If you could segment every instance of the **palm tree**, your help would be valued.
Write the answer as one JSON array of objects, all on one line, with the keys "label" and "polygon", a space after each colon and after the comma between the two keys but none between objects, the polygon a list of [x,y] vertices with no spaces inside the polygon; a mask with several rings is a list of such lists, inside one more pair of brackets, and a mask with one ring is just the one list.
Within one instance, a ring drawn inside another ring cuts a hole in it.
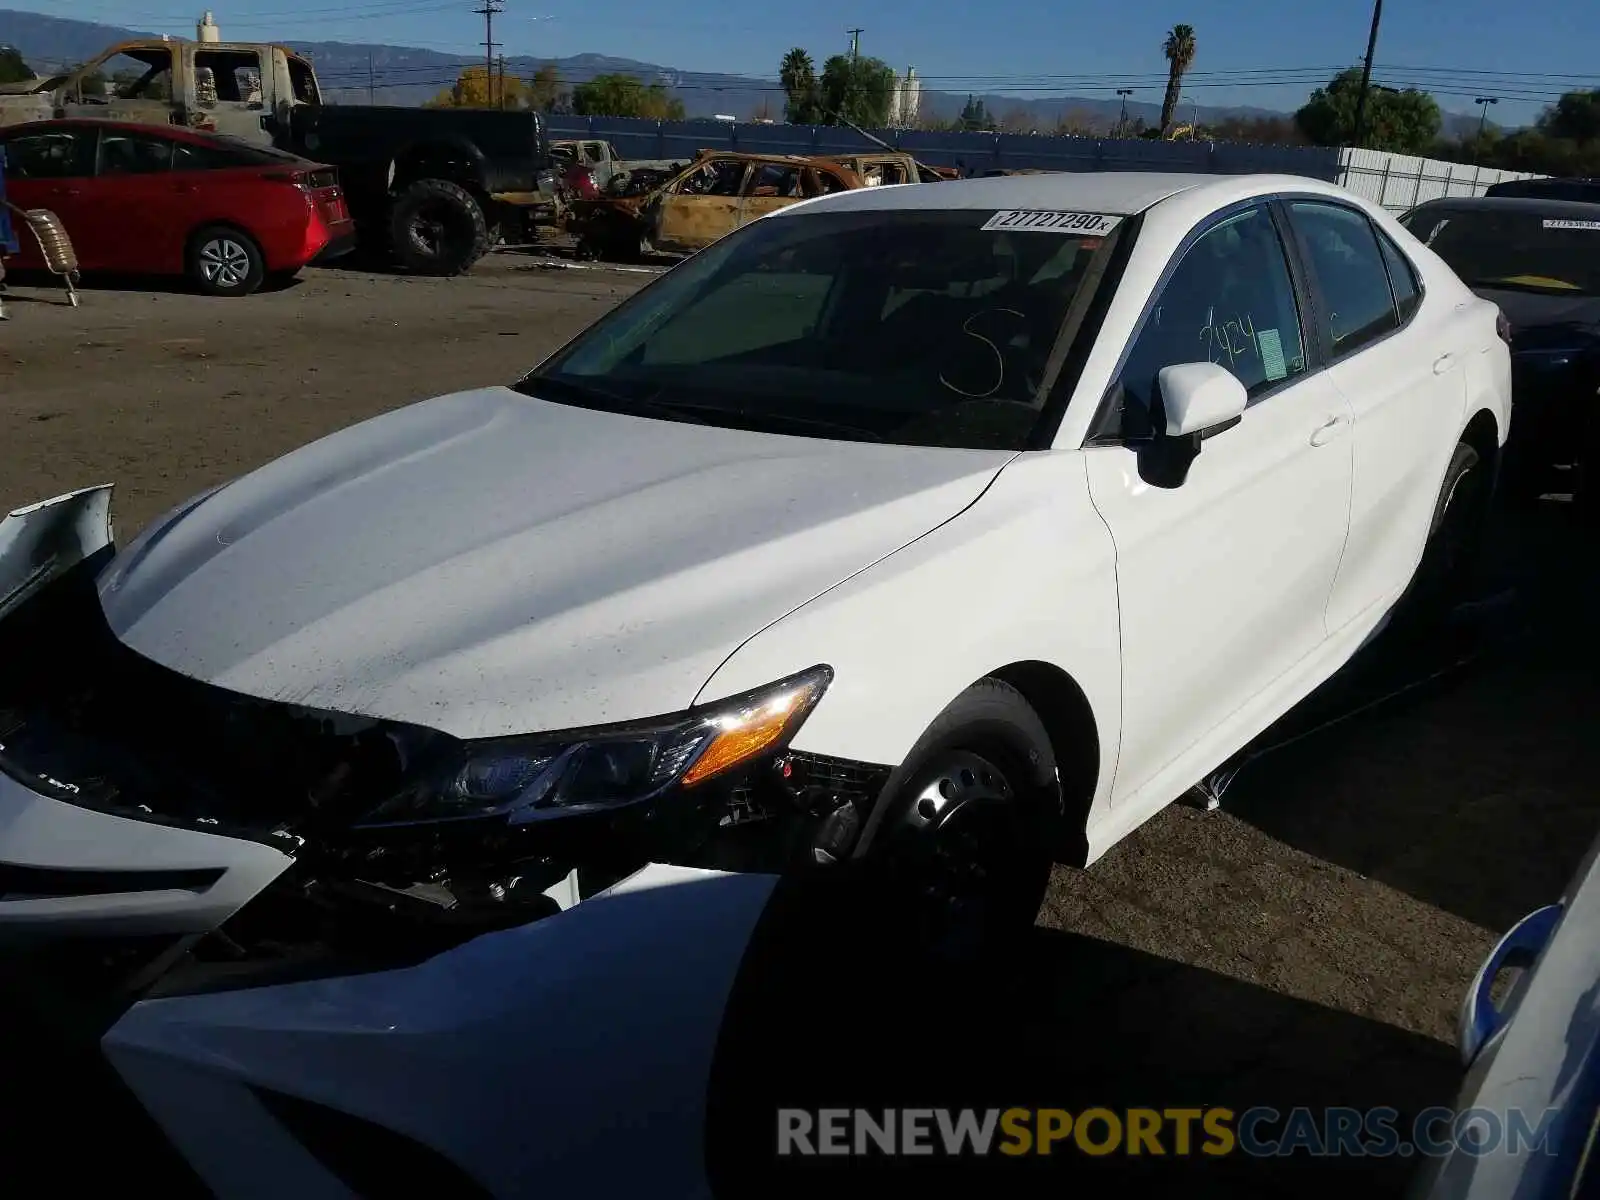
[{"label": "palm tree", "polygon": [[807,51],[798,47],[790,50],[784,57],[780,67],[780,83],[786,94],[786,119],[793,124],[811,124],[818,120],[817,106],[818,84],[814,61]]},{"label": "palm tree", "polygon": [[1167,34],[1162,47],[1163,54],[1169,63],[1169,75],[1161,113],[1161,128],[1164,133],[1172,125],[1180,98],[1182,78],[1192,65],[1196,52],[1196,37],[1194,28],[1187,24],[1177,24]]}]

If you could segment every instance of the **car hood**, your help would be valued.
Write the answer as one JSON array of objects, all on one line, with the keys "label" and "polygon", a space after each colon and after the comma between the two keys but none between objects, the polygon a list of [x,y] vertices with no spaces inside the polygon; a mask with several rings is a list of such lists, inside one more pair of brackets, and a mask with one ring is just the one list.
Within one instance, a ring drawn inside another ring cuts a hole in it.
[{"label": "car hood", "polygon": [[796,607],[953,517],[978,497],[1011,453],[904,447],[765,434],[622,415],[545,402],[502,387],[428,400],[339,432],[198,499],[146,529],[101,574],[99,597],[111,630],[131,649],[182,674],[257,698],[424,725],[461,737],[484,737],[588,725],[682,710],[740,643]]}]

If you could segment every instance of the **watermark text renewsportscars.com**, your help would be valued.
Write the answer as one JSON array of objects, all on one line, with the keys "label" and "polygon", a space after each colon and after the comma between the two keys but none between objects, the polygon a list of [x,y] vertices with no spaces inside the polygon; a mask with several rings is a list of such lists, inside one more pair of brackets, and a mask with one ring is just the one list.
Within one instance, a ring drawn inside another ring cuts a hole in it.
[{"label": "watermark text renewsportscars.com", "polygon": [[1442,1156],[1459,1150],[1470,1155],[1549,1153],[1555,1110],[1534,1113],[1512,1110],[1429,1108],[1408,1121],[1395,1108],[1295,1108],[1285,1111],[1263,1106],[1240,1110],[1219,1107],[942,1109],[779,1108],[777,1115],[777,1153],[781,1156],[1033,1156],[1054,1154],[1218,1157],[1242,1154],[1255,1157]]}]

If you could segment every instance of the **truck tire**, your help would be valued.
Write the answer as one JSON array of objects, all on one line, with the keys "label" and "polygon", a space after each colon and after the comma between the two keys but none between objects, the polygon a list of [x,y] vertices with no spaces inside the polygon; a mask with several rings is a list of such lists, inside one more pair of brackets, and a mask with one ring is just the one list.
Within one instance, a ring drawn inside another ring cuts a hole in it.
[{"label": "truck tire", "polygon": [[430,178],[411,183],[394,199],[390,211],[389,231],[392,249],[399,266],[411,273],[436,276],[452,276],[466,272],[492,247],[485,215],[475,198],[465,189],[444,179]]}]

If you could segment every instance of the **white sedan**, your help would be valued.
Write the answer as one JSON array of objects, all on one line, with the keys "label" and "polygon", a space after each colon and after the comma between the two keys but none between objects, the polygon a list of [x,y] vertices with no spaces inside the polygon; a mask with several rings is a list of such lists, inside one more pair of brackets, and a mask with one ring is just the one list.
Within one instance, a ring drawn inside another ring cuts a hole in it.
[{"label": "white sedan", "polygon": [[[182,992],[222,960],[235,991],[138,1003],[106,1043],[125,1074],[224,1193],[312,1188],[314,1157],[275,1158],[280,1175],[212,1133],[229,1105],[260,1147],[295,1145],[293,1112],[262,1109],[244,1084],[314,1100],[415,1138],[500,1195],[577,1170],[659,1162],[607,1141],[484,1144],[468,1109],[434,1122],[439,1093],[521,1105],[538,1078],[567,1128],[608,1128],[604,1079],[623,1078],[691,1128],[696,1070],[770,880],[799,871],[883,880],[907,941],[948,950],[999,946],[1032,923],[1052,861],[1085,866],[1225,761],[1343,665],[1399,607],[1425,614],[1469,561],[1509,422],[1509,360],[1501,318],[1385,212],[1309,178],[1133,174],[1031,175],[828,195],[755,221],[671,270],[513,385],[437,397],[335,434],[181,506],[115,552],[102,487],[13,513],[0,535],[0,940],[126,935],[155,958],[123,960],[125,986]],[[605,1045],[683,1050],[602,1070],[572,1049],[599,1046],[584,1021],[605,1022]],[[286,965],[324,981],[272,985]]]},{"label": "white sedan", "polygon": [[[0,689],[0,868],[63,873],[22,900],[0,899],[0,935],[76,930],[204,933],[294,863],[324,879],[508,896],[534,879],[541,895],[591,864],[608,883],[645,860],[713,867],[914,860],[948,909],[992,926],[1030,922],[1050,860],[1086,865],[1232,755],[1347,661],[1411,589],[1442,586],[1472,547],[1509,420],[1508,357],[1498,315],[1387,214],[1338,188],[1302,178],[1087,174],[1016,177],[832,195],[750,224],[646,287],[518,382],[424,401],[335,434],[179,507],[102,564],[92,526],[106,505],[93,489],[0,524],[0,599],[7,672]],[[86,568],[39,567],[53,525],[69,528]],[[203,888],[139,873],[214,875]],[[107,871],[73,889],[71,869]]]}]

